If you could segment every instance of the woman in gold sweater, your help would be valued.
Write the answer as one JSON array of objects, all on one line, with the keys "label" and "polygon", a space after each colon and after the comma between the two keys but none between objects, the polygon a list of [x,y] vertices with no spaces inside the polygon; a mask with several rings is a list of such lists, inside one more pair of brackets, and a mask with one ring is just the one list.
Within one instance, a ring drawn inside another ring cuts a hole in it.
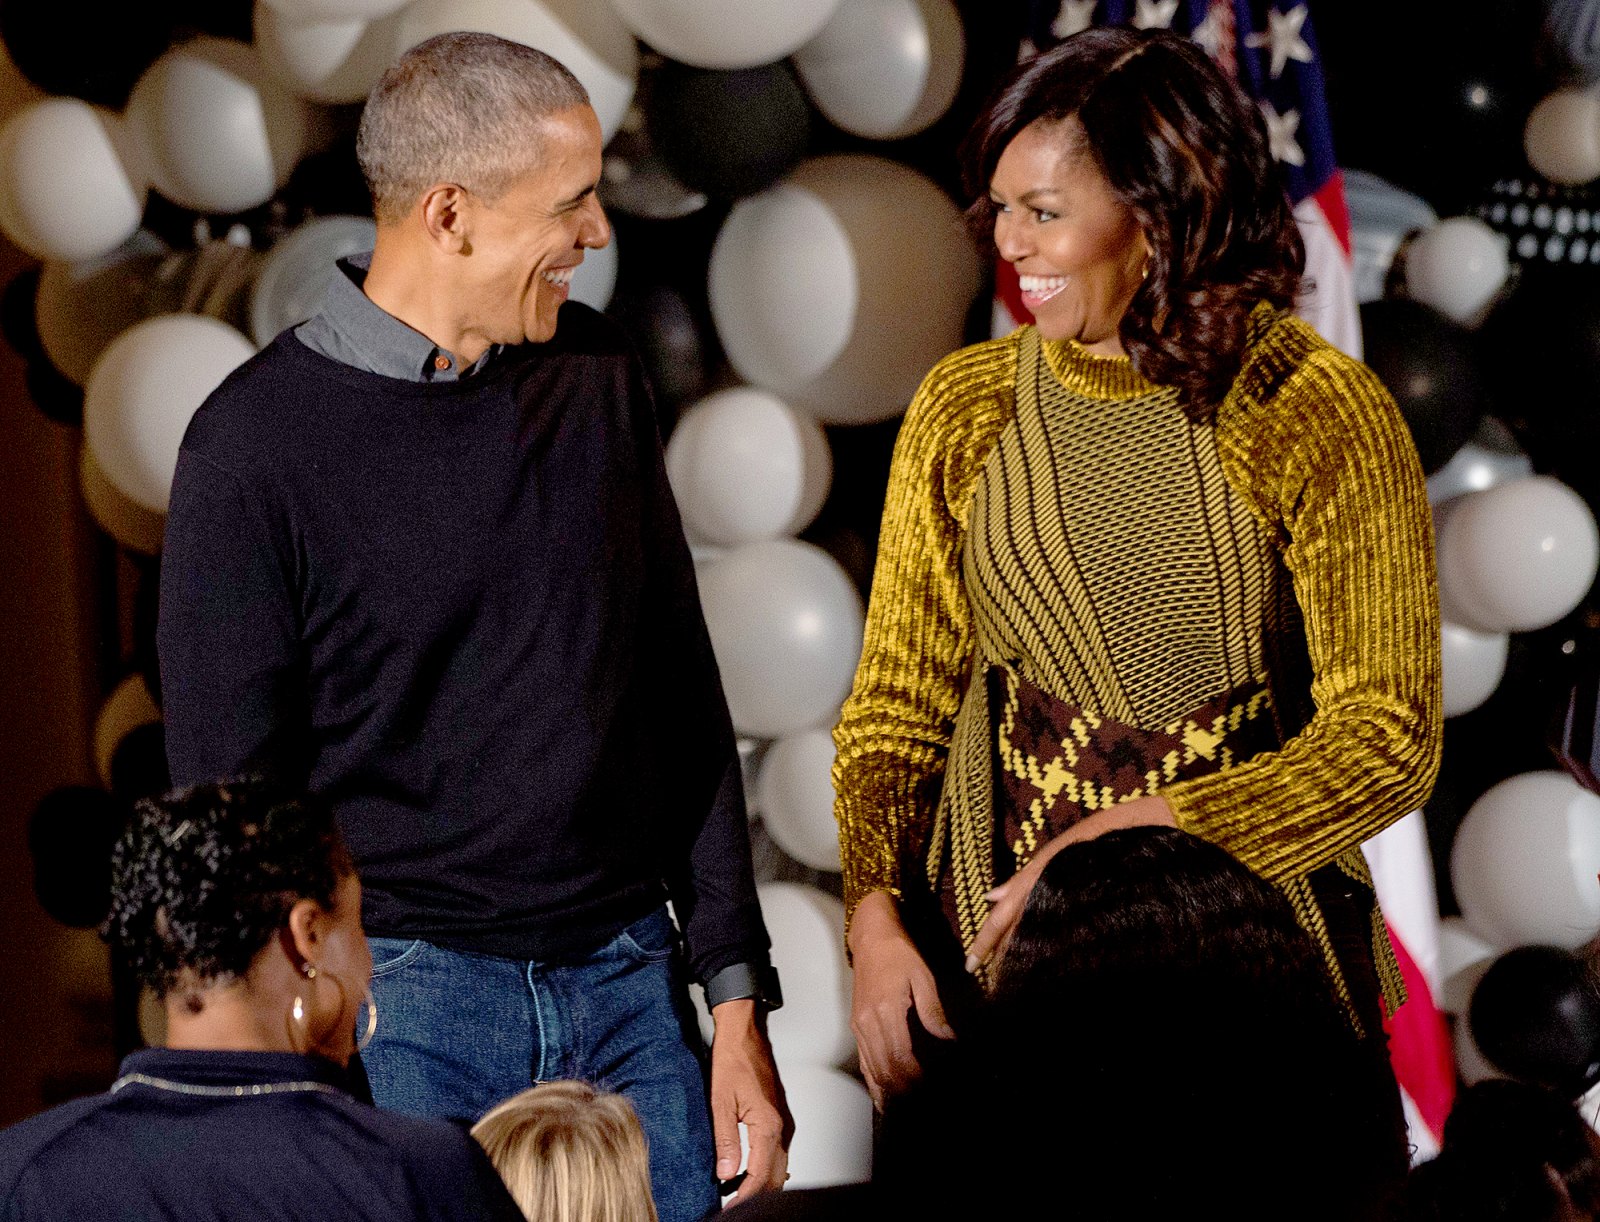
[{"label": "woman in gold sweater", "polygon": [[1441,730],[1438,615],[1429,508],[1417,454],[1392,400],[1375,377],[1288,313],[1299,291],[1304,251],[1255,109],[1188,40],[1164,33],[1099,28],[1021,66],[975,129],[966,151],[974,218],[1017,271],[1036,324],[950,355],[929,374],[906,416],[893,461],[862,662],[835,736],[837,805],[855,979],[854,1024],[869,1086],[879,1104],[917,1078],[926,1034],[948,1039],[1048,857],[1067,843],[1133,824],[1174,825],[1216,843],[1284,891],[1317,943],[1355,1027],[1381,1044],[1381,1019],[1403,996],[1359,844],[1425,800],[1437,768]]}]

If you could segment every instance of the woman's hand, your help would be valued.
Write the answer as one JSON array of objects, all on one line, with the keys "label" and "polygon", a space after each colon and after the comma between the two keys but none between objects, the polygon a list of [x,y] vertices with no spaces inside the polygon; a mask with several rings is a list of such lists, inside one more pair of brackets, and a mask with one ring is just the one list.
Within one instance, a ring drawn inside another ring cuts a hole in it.
[{"label": "woman's hand", "polygon": [[1008,942],[1032,890],[1050,859],[1067,845],[1092,839],[1108,831],[1142,825],[1176,827],[1176,822],[1170,806],[1158,794],[1126,802],[1088,816],[1040,848],[1019,872],[985,896],[991,904],[990,912],[969,950],[965,968],[974,972]]},{"label": "woman's hand", "polygon": [[886,1099],[907,1089],[922,1076],[913,1048],[909,1020],[911,1009],[928,1033],[945,1040],[956,1036],[945,1016],[932,973],[908,935],[900,919],[893,896],[881,890],[866,896],[858,905],[851,925],[850,940],[854,969],[852,1028],[857,1040],[862,1071],[875,1107],[882,1112]]}]

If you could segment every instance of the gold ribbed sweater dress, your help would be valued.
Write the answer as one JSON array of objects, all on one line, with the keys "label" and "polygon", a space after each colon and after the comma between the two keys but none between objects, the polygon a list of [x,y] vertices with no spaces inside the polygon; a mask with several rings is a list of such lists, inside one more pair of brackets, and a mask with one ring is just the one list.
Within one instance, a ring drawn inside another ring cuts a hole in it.
[{"label": "gold ribbed sweater dress", "polygon": [[[1007,666],[1056,698],[1131,726],[1169,729],[1207,699],[1251,683],[1265,686],[1282,746],[1193,779],[1088,795],[1088,809],[1160,790],[1181,827],[1219,845],[1284,890],[1324,953],[1341,995],[1351,1000],[1309,876],[1330,867],[1370,884],[1359,844],[1424,801],[1436,775],[1441,736],[1439,628],[1430,513],[1417,454],[1390,396],[1367,368],[1329,346],[1301,321],[1262,305],[1251,316],[1243,369],[1210,422],[1192,423],[1179,406],[1177,390],[1145,381],[1126,358],[1095,357],[1073,342],[1044,343],[1032,327],[953,353],[930,372],[905,418],[894,456],[860,668],[835,735],[837,805],[847,909],[876,889],[902,898],[954,885],[960,940],[969,945],[988,910],[982,895],[1019,863],[995,860],[994,731],[984,678],[990,667]],[[1371,942],[1379,983],[1390,1008],[1404,996],[1381,920],[1374,915]],[[1227,727],[1190,727],[1188,751],[1217,751]]]}]

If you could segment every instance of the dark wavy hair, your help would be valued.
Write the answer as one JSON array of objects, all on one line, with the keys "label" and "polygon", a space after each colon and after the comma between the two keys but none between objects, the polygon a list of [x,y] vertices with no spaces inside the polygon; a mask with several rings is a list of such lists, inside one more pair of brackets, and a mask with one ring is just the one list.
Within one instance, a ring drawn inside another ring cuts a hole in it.
[{"label": "dark wavy hair", "polygon": [[1076,124],[1063,132],[1096,165],[1117,198],[1132,211],[1152,250],[1149,271],[1121,323],[1120,338],[1140,373],[1154,382],[1179,387],[1185,411],[1195,420],[1208,417],[1239,373],[1249,312],[1262,299],[1287,310],[1297,297],[1305,261],[1303,242],[1270,151],[1262,115],[1193,42],[1168,31],[1097,27],[1021,64],[988,105],[962,147],[965,185],[973,201],[967,216],[979,237],[992,242],[994,215],[988,189],[1005,147],[1030,123]]},{"label": "dark wavy hair", "polygon": [[1585,1218],[1600,1217],[1600,1163],[1593,1133],[1577,1108],[1556,1092],[1537,1085],[1506,1080],[1488,1080],[1461,1091],[1446,1122],[1442,1154],[1414,1170],[1408,1188],[1408,1217],[1417,1222],[1484,1222],[1494,1219],[1534,1222],[1572,1217],[1569,1205]]},{"label": "dark wavy hair", "polygon": [[1284,895],[1219,847],[1174,828],[1135,828],[1111,832],[1065,849],[1050,860],[1031,894],[997,970],[991,998],[996,1005],[1034,1007],[1055,994],[1105,988],[1165,1006],[1224,996],[1308,1014],[1335,1025],[1345,1022],[1317,948],[1300,926]]},{"label": "dark wavy hair", "polygon": [[178,988],[190,993],[210,983],[243,976],[263,946],[284,926],[294,902],[307,898],[331,909],[339,881],[355,869],[326,804],[256,777],[190,787],[138,803],[131,823],[114,848],[112,864],[112,907],[101,934],[124,955],[136,978],[162,998]]},{"label": "dark wavy hair", "polygon": [[[1064,848],[1045,866],[998,967],[992,992],[947,1053],[950,1063],[930,1066],[921,1092],[892,1118],[912,1131],[885,1151],[890,1174],[936,1176],[940,1167],[986,1167],[1064,1185],[1073,1218],[1122,1221],[1183,1216],[1354,1222],[1400,1188],[1408,1163],[1393,1080],[1382,1047],[1363,1046],[1335,995],[1320,954],[1281,893],[1220,848],[1176,829],[1139,826]],[[940,1178],[940,1193],[959,1192],[958,1172]],[[993,1205],[994,1179],[978,1176],[977,1185]]]}]

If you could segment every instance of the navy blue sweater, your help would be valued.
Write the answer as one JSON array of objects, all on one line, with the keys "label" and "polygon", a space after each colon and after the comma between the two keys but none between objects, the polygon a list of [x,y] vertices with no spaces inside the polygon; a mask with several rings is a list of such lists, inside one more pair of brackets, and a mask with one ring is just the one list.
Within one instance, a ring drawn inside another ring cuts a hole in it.
[{"label": "navy blue sweater", "polygon": [[671,895],[700,980],[735,962],[766,962],[767,939],[755,898],[737,756],[684,537],[666,479],[652,406],[636,357],[609,319],[569,302],[554,340],[510,349],[473,379],[428,385],[369,374],[315,353],[287,332],[233,374],[197,412],[182,445],[167,523],[158,636],[169,759],[178,785],[256,769],[305,783],[332,801],[362,874],[368,932],[508,957],[555,960],[592,950]]},{"label": "navy blue sweater", "polygon": [[[125,1077],[113,1092],[73,1101],[0,1132],[0,1219],[39,1222],[138,1219],[201,1222],[248,1218],[260,1222],[310,1218],[382,1222],[409,1219],[443,1222],[519,1222],[522,1217],[481,1149],[465,1133],[448,1122],[381,1111],[348,1097],[344,1072],[325,1060],[282,1053],[147,1049],[133,1054],[121,1066]],[[230,1091],[270,1083],[290,1090],[235,1098]]]}]

